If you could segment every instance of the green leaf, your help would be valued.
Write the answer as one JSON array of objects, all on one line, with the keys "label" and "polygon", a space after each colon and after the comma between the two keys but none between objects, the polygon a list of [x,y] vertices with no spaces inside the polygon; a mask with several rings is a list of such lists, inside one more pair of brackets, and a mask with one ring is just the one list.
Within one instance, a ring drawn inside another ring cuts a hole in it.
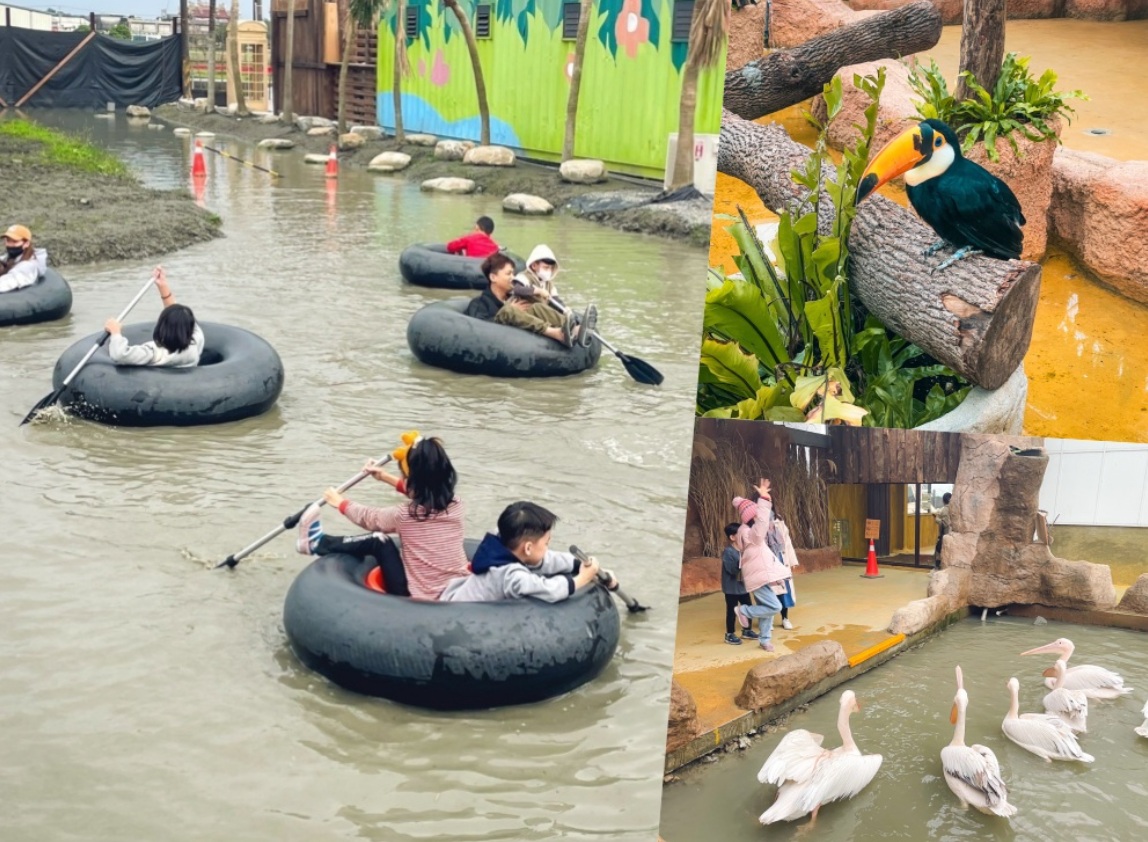
[{"label": "green leaf", "polygon": [[718,333],[722,336],[737,343],[761,360],[770,368],[789,360],[786,343],[778,329],[775,317],[757,286],[744,282],[727,280],[722,286],[707,293],[706,297],[703,322],[705,330]]},{"label": "green leaf", "polygon": [[846,361],[840,318],[835,293],[831,291],[819,299],[805,303],[805,314],[812,330],[817,339],[823,362],[825,366],[843,366]]},{"label": "green leaf", "polygon": [[732,387],[734,391],[744,397],[754,397],[762,385],[758,372],[758,360],[753,355],[744,353],[736,343],[718,341],[713,339],[703,339],[701,351],[701,363],[717,381]]}]

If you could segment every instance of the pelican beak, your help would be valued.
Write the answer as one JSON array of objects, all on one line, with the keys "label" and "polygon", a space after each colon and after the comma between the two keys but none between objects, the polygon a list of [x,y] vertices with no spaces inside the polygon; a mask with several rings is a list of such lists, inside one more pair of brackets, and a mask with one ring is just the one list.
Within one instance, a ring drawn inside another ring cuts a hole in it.
[{"label": "pelican beak", "polygon": [[1055,643],[1051,643],[1044,646],[1032,649],[1021,653],[1022,656],[1029,655],[1051,653],[1061,654],[1061,648]]},{"label": "pelican beak", "polygon": [[1042,676],[1047,678],[1050,677],[1056,677],[1057,673],[1055,668],[1051,667],[1043,671]]},{"label": "pelican beak", "polygon": [[900,134],[886,145],[869,164],[860,181],[856,197],[856,204],[860,202],[890,180],[906,172],[924,161],[926,157],[921,150],[924,144],[919,127],[913,127]]},{"label": "pelican beak", "polygon": [[957,722],[958,716],[958,707],[956,703],[954,703],[951,709],[950,719],[950,723],[954,726]]}]

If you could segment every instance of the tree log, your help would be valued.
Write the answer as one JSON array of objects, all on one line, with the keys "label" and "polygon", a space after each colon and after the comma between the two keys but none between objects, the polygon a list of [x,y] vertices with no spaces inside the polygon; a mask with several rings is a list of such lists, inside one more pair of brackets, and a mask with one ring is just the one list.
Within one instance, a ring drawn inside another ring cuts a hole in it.
[{"label": "tree log", "polygon": [[[1040,287],[1041,269],[1038,264],[1017,260],[1002,261],[982,256],[967,257],[936,275],[932,269],[951,253],[946,249],[929,258],[921,253],[939,238],[915,213],[877,194],[858,206],[849,241],[851,290],[882,323],[976,385],[992,390],[1001,386],[1022,362],[1030,343]],[[811,150],[790,139],[782,126],[760,126],[726,112],[723,118],[718,150],[718,171],[744,181],[756,191],[767,207],[780,211],[797,207],[805,195],[791,178],[792,170],[802,168]],[[834,209],[828,196],[821,197],[819,228],[824,233],[831,231]],[[835,171],[825,165],[823,177],[835,181]]]},{"label": "tree log", "polygon": [[[969,71],[980,86],[991,92],[997,83],[1002,67],[1005,43],[1006,0],[964,0],[959,71]],[[973,97],[963,77],[958,80],[954,97],[959,101]]]},{"label": "tree log", "polygon": [[822,93],[823,87],[841,67],[886,58],[897,58],[931,48],[938,43],[942,28],[942,17],[930,0],[920,0],[896,10],[872,16],[815,38],[795,48],[776,52],[726,73],[723,106],[742,118],[753,120]]}]

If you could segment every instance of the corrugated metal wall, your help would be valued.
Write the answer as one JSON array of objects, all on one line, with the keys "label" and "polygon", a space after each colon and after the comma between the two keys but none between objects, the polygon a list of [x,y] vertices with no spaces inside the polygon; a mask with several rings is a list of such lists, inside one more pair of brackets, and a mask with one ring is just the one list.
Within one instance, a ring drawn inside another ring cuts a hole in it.
[{"label": "corrugated metal wall", "polygon": [[[659,178],[664,170],[668,135],[677,130],[681,73],[686,44],[671,42],[671,20],[674,0],[599,0],[594,6],[583,73],[575,153],[579,157],[601,158],[617,171]],[[477,40],[490,105],[492,142],[515,147],[531,157],[556,160],[563,144],[569,81],[566,69],[573,55],[574,40],[562,38],[562,0],[531,0],[527,4],[499,1],[491,4],[490,37]],[[404,129],[464,139],[479,139],[479,119],[470,58],[462,35],[449,9],[421,0],[417,36],[407,41],[412,74],[402,82]],[[392,16],[381,23],[378,62],[380,126],[394,128],[392,93],[394,42]],[[714,69],[703,74],[699,87],[696,131],[715,134],[719,131],[723,72]]]}]

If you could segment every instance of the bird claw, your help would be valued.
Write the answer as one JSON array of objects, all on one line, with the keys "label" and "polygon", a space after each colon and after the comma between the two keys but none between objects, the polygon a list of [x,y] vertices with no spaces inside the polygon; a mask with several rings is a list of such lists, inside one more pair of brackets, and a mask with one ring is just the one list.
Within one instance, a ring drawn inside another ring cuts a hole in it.
[{"label": "bird claw", "polygon": [[948,245],[944,240],[940,240],[922,252],[922,257],[930,257],[934,255],[943,248]]},{"label": "bird claw", "polygon": [[949,258],[930,271],[930,275],[942,271],[958,261],[970,256],[984,254],[981,250],[967,246],[959,249]]}]

